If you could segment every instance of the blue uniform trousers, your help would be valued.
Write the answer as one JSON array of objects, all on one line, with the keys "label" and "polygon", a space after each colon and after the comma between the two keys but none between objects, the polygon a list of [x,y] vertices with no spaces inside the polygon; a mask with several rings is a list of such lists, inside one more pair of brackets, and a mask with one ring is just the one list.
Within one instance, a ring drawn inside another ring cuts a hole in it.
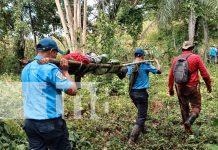
[{"label": "blue uniform trousers", "polygon": [[142,127],[144,127],[144,124],[147,118],[148,101],[148,98],[149,96],[146,89],[132,89],[130,92],[130,97],[132,100],[132,101],[136,107],[138,112],[137,113],[136,124]]},{"label": "blue uniform trousers", "polygon": [[69,141],[69,137],[68,130],[66,124],[66,122],[61,118],[54,118],[56,119],[40,120],[26,119],[24,123],[24,129],[27,135],[29,143],[29,149],[40,150],[49,150],[47,149],[54,150],[72,150],[71,145]]}]

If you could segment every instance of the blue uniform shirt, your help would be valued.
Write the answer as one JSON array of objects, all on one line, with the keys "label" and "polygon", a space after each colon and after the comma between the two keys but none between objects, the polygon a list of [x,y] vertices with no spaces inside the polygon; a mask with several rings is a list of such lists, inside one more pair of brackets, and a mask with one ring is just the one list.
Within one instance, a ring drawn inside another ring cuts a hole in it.
[{"label": "blue uniform shirt", "polygon": [[215,47],[212,47],[210,51],[210,55],[214,57],[216,56],[216,53],[217,51]]},{"label": "blue uniform shirt", "polygon": [[[132,89],[146,89],[150,87],[149,78],[149,72],[151,72],[155,74],[158,73],[158,69],[154,67],[150,64],[146,63],[142,63],[141,65],[140,63],[139,72],[136,79],[133,84]],[[127,67],[128,69],[128,76],[130,79],[130,75],[132,74],[132,69],[134,66],[135,65],[132,65]]]},{"label": "blue uniform shirt", "polygon": [[55,65],[51,63],[45,64],[38,64],[37,61],[38,60],[42,58],[41,56],[36,56],[34,60],[35,61],[33,61],[27,65],[25,67],[22,71],[21,75],[22,85],[22,93],[24,97],[24,117],[27,119],[32,119],[41,120],[55,118],[62,116],[63,112],[62,97],[61,92],[64,91],[68,90],[71,86],[71,81],[67,80],[65,76],[62,74],[60,69]]}]

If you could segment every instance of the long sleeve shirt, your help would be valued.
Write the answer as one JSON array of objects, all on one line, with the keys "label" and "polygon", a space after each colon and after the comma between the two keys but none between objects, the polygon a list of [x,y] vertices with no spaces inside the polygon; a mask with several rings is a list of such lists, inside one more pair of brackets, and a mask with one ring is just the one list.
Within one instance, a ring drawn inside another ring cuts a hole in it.
[{"label": "long sleeve shirt", "polygon": [[[211,80],[208,72],[202,60],[199,55],[193,54],[187,58],[188,66],[190,74],[191,74],[190,79],[186,85],[186,86],[191,87],[196,86],[199,82],[199,78],[198,71],[200,71],[200,73],[205,82],[207,87],[210,88],[211,88]],[[169,79],[168,83],[169,91],[173,91],[174,81],[174,75],[173,73],[174,67],[178,59],[178,57],[175,57],[172,63],[171,69],[170,70]],[[181,55],[181,57],[185,57],[188,53],[191,53],[191,51],[184,51]]]}]

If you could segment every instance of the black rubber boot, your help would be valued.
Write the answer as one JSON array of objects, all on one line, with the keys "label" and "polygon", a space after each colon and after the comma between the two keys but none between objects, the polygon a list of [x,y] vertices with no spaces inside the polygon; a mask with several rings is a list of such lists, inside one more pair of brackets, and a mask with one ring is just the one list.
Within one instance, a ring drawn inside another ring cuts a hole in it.
[{"label": "black rubber boot", "polygon": [[193,113],[191,113],[191,114],[187,120],[185,121],[184,125],[190,128],[191,126],[194,122],[198,116],[197,114]]},{"label": "black rubber boot", "polygon": [[142,134],[146,134],[149,133],[149,132],[146,126],[143,126],[142,129]]},{"label": "black rubber boot", "polygon": [[142,127],[138,126],[140,125],[135,125],[133,128],[128,141],[129,144],[134,144],[138,138],[138,135],[139,137],[141,130],[142,132]]}]

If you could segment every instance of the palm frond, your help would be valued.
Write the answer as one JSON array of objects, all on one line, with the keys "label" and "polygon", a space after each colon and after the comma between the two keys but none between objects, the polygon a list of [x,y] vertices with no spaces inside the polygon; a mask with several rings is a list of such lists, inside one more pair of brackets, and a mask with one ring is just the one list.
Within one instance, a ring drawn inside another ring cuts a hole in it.
[{"label": "palm frond", "polygon": [[160,24],[166,24],[172,17],[176,8],[179,4],[178,5],[178,0],[163,0],[161,4],[160,2],[159,8],[160,7],[158,14],[158,19]]},{"label": "palm frond", "polygon": [[218,9],[218,0],[198,0],[201,5],[210,9],[210,11],[217,13]]}]

